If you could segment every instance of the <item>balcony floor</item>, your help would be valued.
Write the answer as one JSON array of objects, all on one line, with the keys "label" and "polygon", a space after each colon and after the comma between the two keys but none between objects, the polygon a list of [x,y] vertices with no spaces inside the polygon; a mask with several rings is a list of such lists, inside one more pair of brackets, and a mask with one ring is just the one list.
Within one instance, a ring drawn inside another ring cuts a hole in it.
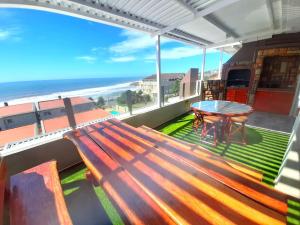
[{"label": "balcony floor", "polygon": [[265,128],[251,127],[247,126],[246,130],[247,136],[247,145],[237,144],[240,138],[238,133],[230,144],[220,143],[216,146],[218,147],[213,146],[213,142],[212,138],[200,139],[201,128],[196,134],[192,128],[193,114],[186,114],[159,127],[158,130],[173,137],[195,144],[200,145],[215,153],[238,161],[260,170],[264,172],[264,182],[272,185],[280,167],[289,139],[289,134],[263,129]]},{"label": "balcony floor", "polygon": [[[263,181],[271,185],[278,172],[288,141],[290,135],[283,133],[259,128],[247,127],[248,145],[230,144],[231,145],[220,144],[216,147],[212,146],[209,139],[204,143],[200,141],[199,134],[196,134],[192,129],[193,114],[186,114],[171,121],[159,127],[158,130],[173,137],[206,147],[211,151],[224,156],[244,163],[260,170],[264,171],[264,179]],[[101,187],[94,187],[90,182],[85,179],[84,173],[86,169],[84,165],[80,164],[61,173],[61,180],[68,209],[74,225],[115,224],[123,224],[123,223],[117,211]],[[289,207],[288,224],[300,225],[300,204],[289,199]]]}]

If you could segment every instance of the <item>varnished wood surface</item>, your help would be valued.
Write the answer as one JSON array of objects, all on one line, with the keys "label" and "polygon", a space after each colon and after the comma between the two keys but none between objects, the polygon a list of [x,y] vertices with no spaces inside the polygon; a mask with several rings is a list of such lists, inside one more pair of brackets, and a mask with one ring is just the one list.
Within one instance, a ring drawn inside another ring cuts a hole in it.
[{"label": "varnished wood surface", "polygon": [[60,183],[55,161],[50,161],[15,175],[10,178],[10,225],[71,225],[72,223],[68,213]]},{"label": "varnished wood surface", "polygon": [[2,158],[0,160],[0,225],[3,225],[3,221],[4,205],[5,188],[5,187],[7,171],[6,166]]},{"label": "varnished wood surface", "polygon": [[145,129],[143,135],[148,135],[158,140],[160,139],[162,143],[158,143],[159,149],[169,155],[176,158],[178,160],[182,160],[192,166],[198,170],[223,183],[229,187],[271,208],[285,215],[287,212],[287,195],[277,191],[258,181],[225,164],[217,157],[209,157],[205,154],[200,155],[202,152],[193,153],[189,148],[179,147],[169,142],[164,138],[162,138],[151,132],[145,133]]},{"label": "varnished wood surface", "polygon": [[188,149],[189,150],[197,153],[203,156],[213,158],[238,170],[258,180],[258,181],[262,181],[263,177],[263,172],[260,171],[233,160],[227,158],[225,159],[206,149],[200,146],[186,142],[187,141],[180,140],[162,133],[152,129],[145,126],[142,126],[137,129],[143,130],[141,131],[144,132],[152,133],[158,135],[155,137],[160,137],[177,146],[180,148]]},{"label": "varnished wood surface", "polygon": [[127,224],[142,224],[146,225],[151,224],[175,224],[173,221],[142,189],[119,163],[112,159],[109,155],[99,148],[99,147],[93,140],[89,138],[85,131],[82,130],[75,133],[68,133],[65,137],[71,140],[76,146],[84,162],[96,180],[104,189],[114,203],[122,217],[123,221]]},{"label": "varnished wood surface", "polygon": [[[112,198],[116,199],[116,194],[123,195],[121,190],[110,194],[109,191],[123,185],[116,174],[121,171],[128,176],[135,186],[139,186],[138,191],[147,195],[170,217],[179,224],[287,224],[284,214],[286,210],[285,196],[261,184],[255,179],[230,166],[221,159],[198,149],[192,151],[190,146],[182,146],[183,144],[172,139],[168,139],[144,128],[134,128],[115,119],[86,127],[72,136],[67,135],[77,146],[88,168],[93,172],[93,164],[100,168],[109,163],[112,169],[108,171],[104,169],[96,169],[102,172],[94,172],[106,190]],[[95,157],[99,158],[99,162],[92,161]],[[135,206],[129,206],[130,210],[135,210]],[[123,212],[125,205],[121,205]],[[117,202],[120,208],[121,202]],[[103,184],[108,180],[108,184]]]},{"label": "varnished wood surface", "polygon": [[[184,206],[181,201],[188,199],[196,204],[191,203],[188,207],[193,209],[187,211],[181,215],[177,215],[178,218],[189,218],[191,225],[201,218],[204,225],[205,222],[218,224],[223,220],[234,220],[233,224],[239,221],[247,221],[247,224],[271,224],[283,224],[286,218],[249,198],[239,193],[246,190],[236,191],[229,187],[232,183],[228,184],[224,181],[221,173],[216,166],[193,156],[193,153],[183,155],[178,155],[182,151],[177,149],[177,158],[174,153],[175,149],[170,152],[170,147],[161,147],[156,140],[151,141],[143,133],[135,131],[136,129],[115,120],[111,120],[86,128],[91,138],[109,155],[116,161],[120,163],[146,190],[155,200],[165,208],[170,207],[168,210],[175,214],[183,212]],[[192,167],[190,163],[185,162],[192,159],[197,159],[199,163],[206,164],[200,168],[195,162]],[[203,218],[203,212],[211,212],[212,216]],[[212,204],[216,208],[211,211],[208,209],[206,204]],[[169,190],[176,191],[167,195],[163,192]],[[181,197],[179,201],[175,204],[177,196]],[[165,183],[162,191],[160,184]],[[278,203],[275,197],[273,203]],[[161,201],[161,199],[167,200],[167,202]],[[175,180],[177,182],[166,182]],[[205,167],[209,168],[205,172]],[[236,185],[235,189],[240,188]],[[262,196],[266,198],[270,196]]]}]

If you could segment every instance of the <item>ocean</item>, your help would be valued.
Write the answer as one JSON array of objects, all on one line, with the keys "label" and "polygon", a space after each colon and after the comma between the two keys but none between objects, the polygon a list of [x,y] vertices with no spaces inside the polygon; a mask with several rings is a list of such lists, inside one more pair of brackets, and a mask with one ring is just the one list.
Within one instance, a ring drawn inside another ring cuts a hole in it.
[{"label": "ocean", "polygon": [[65,97],[84,96],[90,97],[107,96],[111,96],[116,95],[124,91],[129,90],[133,90],[138,87],[131,85],[133,82],[138,81],[142,79],[142,77],[115,77],[113,78],[100,78],[78,79],[50,80],[30,81],[14,82],[4,83],[0,83],[0,103],[7,102],[14,104],[14,103],[31,102],[44,100],[57,98],[59,96]]}]

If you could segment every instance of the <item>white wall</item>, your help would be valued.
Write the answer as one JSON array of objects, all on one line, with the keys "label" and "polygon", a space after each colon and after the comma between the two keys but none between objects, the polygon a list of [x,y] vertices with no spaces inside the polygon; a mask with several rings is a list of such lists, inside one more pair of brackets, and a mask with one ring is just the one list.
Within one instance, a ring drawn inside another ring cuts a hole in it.
[{"label": "white wall", "polygon": [[280,170],[278,176],[276,180],[275,188],[279,190],[295,197],[300,198],[300,113],[299,113],[297,118],[296,119],[289,142],[285,157]]},{"label": "white wall", "polygon": [[[35,113],[26,113],[28,114],[23,114],[6,117],[2,119],[4,123],[4,129],[2,130],[9,129],[10,129],[22,126],[33,124],[37,122],[36,116]],[[12,120],[12,123],[9,123],[6,121],[11,120]]]}]

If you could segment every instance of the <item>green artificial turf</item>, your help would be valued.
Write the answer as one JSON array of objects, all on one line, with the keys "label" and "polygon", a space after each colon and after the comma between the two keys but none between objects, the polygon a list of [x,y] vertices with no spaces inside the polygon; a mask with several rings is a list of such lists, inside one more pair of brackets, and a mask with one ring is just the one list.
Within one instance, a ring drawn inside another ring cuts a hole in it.
[{"label": "green artificial turf", "polygon": [[[81,181],[86,180],[85,175],[86,168],[84,164],[80,164],[62,172],[60,175],[61,181],[62,186],[65,197],[66,197],[72,194],[76,194],[76,190],[77,191],[81,188],[80,185],[75,185],[78,184],[80,180]],[[93,188],[94,193],[102,207],[102,209],[106,212],[104,212],[108,217],[110,221],[111,224],[116,225],[124,225],[124,223],[121,218],[119,214],[113,205],[103,189],[99,186],[96,187],[91,184],[90,185],[94,187]],[[74,187],[68,188],[68,184],[75,184]],[[67,207],[68,205],[68,200],[67,202]]]},{"label": "green artificial turf", "polygon": [[289,138],[288,134],[258,128],[246,127],[247,139],[247,145],[242,145],[237,142],[241,142],[241,137],[238,133],[229,144],[219,143],[216,148],[213,144],[212,137],[201,139],[200,134],[202,129],[199,129],[197,134],[192,128],[192,123],[194,116],[191,114],[185,114],[157,128],[161,132],[182,140],[195,144],[201,145],[211,151],[218,154],[246,164],[263,172],[264,176],[264,182],[272,186],[274,180],[278,173],[288,142]]}]

